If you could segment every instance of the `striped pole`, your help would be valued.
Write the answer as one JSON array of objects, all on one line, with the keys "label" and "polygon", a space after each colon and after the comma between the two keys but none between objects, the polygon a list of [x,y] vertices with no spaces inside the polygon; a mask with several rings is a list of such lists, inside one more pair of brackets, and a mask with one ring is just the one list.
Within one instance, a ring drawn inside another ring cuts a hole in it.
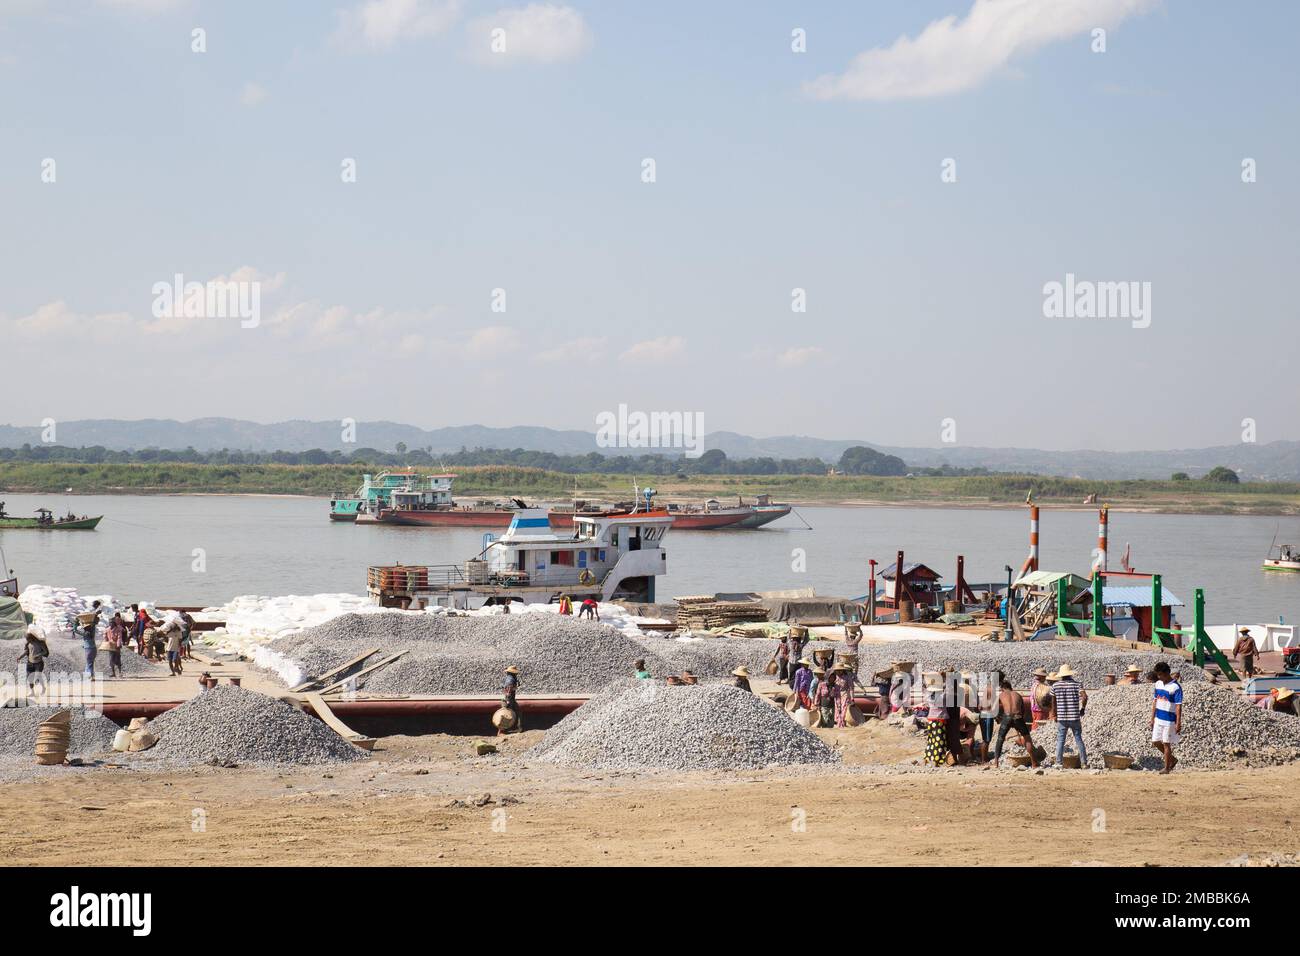
[{"label": "striped pole", "polygon": [[1030,505],[1030,540],[1029,563],[1031,572],[1039,570],[1039,509],[1037,505]]},{"label": "striped pole", "polygon": [[1108,508],[1104,504],[1099,511],[1098,538],[1098,556],[1093,568],[1104,573],[1107,569],[1108,527]]},{"label": "striped pole", "polygon": [[1039,569],[1039,511],[1038,506],[1030,504],[1030,542],[1029,553],[1020,570],[1020,575],[1023,576]]}]

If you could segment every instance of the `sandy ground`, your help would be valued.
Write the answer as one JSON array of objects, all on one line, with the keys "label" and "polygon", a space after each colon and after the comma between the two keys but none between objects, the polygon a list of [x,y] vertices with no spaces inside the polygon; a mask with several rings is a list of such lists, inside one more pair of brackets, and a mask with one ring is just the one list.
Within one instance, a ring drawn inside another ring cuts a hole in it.
[{"label": "sandy ground", "polygon": [[385,737],[368,762],[340,767],[269,770],[246,767],[147,773],[109,767],[45,768],[38,780],[0,785],[0,852],[8,865],[345,864],[415,865],[520,864],[630,865],[635,864],[942,863],[1044,863],[1067,865],[1221,864],[1236,856],[1300,852],[1300,840],[1288,810],[1300,781],[1300,766],[1160,775],[1144,772],[921,771],[909,764],[919,751],[919,737],[872,721],[862,728],[817,732],[843,752],[843,768],[802,772],[627,774],[569,770],[529,762],[520,754],[542,736],[539,731],[504,739],[500,755],[472,756],[472,737]]}]

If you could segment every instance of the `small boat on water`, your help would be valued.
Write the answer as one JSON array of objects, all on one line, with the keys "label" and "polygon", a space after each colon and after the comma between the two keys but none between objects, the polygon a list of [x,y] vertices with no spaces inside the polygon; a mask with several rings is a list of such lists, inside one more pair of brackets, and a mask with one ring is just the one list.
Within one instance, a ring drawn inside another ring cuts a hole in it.
[{"label": "small boat on water", "polygon": [[1271,549],[1262,566],[1262,570],[1300,573],[1300,548],[1295,545],[1282,545]]},{"label": "small boat on water", "polygon": [[28,518],[9,516],[0,506],[0,530],[17,529],[56,530],[94,530],[104,516],[80,516],[70,513],[63,517],[56,518],[49,509],[39,508],[35,517]]}]

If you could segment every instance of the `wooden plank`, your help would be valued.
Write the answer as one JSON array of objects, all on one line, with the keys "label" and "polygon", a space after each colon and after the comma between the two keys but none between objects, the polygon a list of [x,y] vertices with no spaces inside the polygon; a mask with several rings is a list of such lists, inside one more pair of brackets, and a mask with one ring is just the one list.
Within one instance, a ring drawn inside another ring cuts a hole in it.
[{"label": "wooden plank", "polygon": [[320,694],[316,693],[306,693],[305,698],[312,707],[318,717],[339,735],[353,744],[367,751],[372,750],[376,742],[374,738],[367,737],[353,730],[334,714]]},{"label": "wooden plank", "polygon": [[365,668],[346,678],[319,690],[318,693],[322,695],[343,688],[348,682],[359,678],[375,671],[398,659],[407,652],[401,651]]},{"label": "wooden plank", "polygon": [[291,688],[291,693],[300,693],[314,686],[328,681],[361,662],[378,651],[378,647],[372,648],[337,667]]}]

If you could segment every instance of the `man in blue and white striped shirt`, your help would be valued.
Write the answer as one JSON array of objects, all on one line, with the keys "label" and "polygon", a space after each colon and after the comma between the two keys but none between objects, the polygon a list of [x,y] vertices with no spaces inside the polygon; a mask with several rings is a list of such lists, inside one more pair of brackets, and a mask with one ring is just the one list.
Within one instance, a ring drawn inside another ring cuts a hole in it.
[{"label": "man in blue and white striped shirt", "polygon": [[1172,676],[1169,664],[1161,660],[1154,668],[1156,679],[1150,721],[1153,746],[1163,754],[1164,768],[1161,773],[1168,774],[1178,762],[1171,748],[1179,742],[1181,731],[1183,692],[1180,682]]}]

